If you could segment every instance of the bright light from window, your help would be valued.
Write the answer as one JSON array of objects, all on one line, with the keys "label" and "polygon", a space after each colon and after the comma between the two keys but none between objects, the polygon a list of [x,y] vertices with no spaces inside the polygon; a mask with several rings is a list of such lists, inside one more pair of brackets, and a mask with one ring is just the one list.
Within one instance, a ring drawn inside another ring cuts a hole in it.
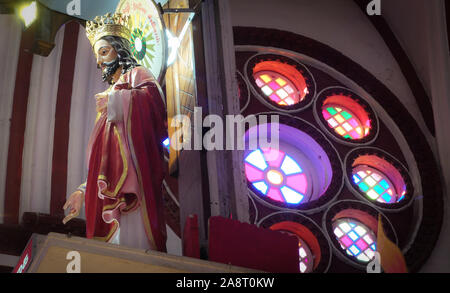
[{"label": "bright light from window", "polygon": [[269,182],[275,185],[280,185],[283,181],[283,175],[279,172],[275,170],[270,170],[267,174],[267,178]]},{"label": "bright light from window", "polygon": [[166,138],[163,142],[164,147],[169,148],[170,146],[170,142],[169,138]]},{"label": "bright light from window", "polygon": [[24,7],[20,10],[20,15],[22,18],[25,24],[25,27],[29,27],[34,21],[37,17],[37,6],[35,0],[28,5]]}]

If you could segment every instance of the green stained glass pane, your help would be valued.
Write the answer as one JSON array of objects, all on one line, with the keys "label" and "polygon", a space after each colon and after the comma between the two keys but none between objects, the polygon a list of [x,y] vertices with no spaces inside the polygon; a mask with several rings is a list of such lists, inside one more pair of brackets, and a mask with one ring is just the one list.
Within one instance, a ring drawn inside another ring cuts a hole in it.
[{"label": "green stained glass pane", "polygon": [[348,120],[352,118],[352,115],[345,111],[342,111],[340,114],[347,120]]},{"label": "green stained glass pane", "polygon": [[363,182],[358,185],[360,189],[364,192],[367,192],[369,190],[369,186],[367,185]]},{"label": "green stained glass pane", "polygon": [[354,139],[349,135],[348,134],[344,136],[344,138],[349,139]]},{"label": "green stained glass pane", "polygon": [[334,108],[329,107],[328,109],[327,107],[327,110],[332,116],[338,113],[337,112]]}]

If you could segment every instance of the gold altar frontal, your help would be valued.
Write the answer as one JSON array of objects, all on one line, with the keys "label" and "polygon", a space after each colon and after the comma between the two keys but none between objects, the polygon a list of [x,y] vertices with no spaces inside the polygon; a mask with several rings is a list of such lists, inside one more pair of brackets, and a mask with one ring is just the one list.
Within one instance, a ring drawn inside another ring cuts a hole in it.
[{"label": "gold altar frontal", "polygon": [[146,251],[79,237],[68,237],[67,235],[55,233],[51,233],[46,236],[45,235],[33,234],[32,239],[34,243],[33,256],[27,272],[32,273],[66,273],[70,264],[73,259],[71,252],[79,253],[80,272],[83,273],[252,273],[257,271],[250,269],[233,266],[194,258],[172,255],[155,251]]}]

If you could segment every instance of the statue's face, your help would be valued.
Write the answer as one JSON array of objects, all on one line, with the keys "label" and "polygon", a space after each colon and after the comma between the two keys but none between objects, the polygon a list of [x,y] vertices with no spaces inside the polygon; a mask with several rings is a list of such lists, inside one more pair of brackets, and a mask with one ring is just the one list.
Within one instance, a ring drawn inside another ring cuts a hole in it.
[{"label": "statue's face", "polygon": [[97,67],[101,69],[102,73],[102,80],[110,84],[114,83],[114,76],[119,69],[118,55],[115,49],[110,44],[108,41],[101,39],[95,43],[94,48],[94,52],[96,57],[97,63]]},{"label": "statue's face", "polygon": [[103,64],[109,62],[110,62],[116,59],[117,57],[117,53],[115,50],[106,40],[101,39],[95,43],[94,47],[94,51],[95,53],[98,66],[101,67],[102,71],[105,69],[106,65]]}]

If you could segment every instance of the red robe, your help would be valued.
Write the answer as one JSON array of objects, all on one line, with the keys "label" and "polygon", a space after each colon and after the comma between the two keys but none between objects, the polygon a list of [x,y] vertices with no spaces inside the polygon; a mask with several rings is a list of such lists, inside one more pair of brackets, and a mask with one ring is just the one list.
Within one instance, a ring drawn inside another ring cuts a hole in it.
[{"label": "red robe", "polygon": [[148,70],[143,67],[139,66],[124,74],[114,86],[111,92],[119,103],[123,115],[118,121],[110,121],[107,112],[102,113],[96,122],[95,126],[90,138],[88,150],[88,176],[85,195],[87,238],[94,238],[107,241],[114,237],[118,230],[120,223],[120,216],[125,213],[132,212],[140,207],[143,222],[151,249],[166,251],[166,226],[164,218],[162,194],[161,189],[164,176],[164,166],[162,142],[166,135],[165,121],[166,117],[162,91]]}]

